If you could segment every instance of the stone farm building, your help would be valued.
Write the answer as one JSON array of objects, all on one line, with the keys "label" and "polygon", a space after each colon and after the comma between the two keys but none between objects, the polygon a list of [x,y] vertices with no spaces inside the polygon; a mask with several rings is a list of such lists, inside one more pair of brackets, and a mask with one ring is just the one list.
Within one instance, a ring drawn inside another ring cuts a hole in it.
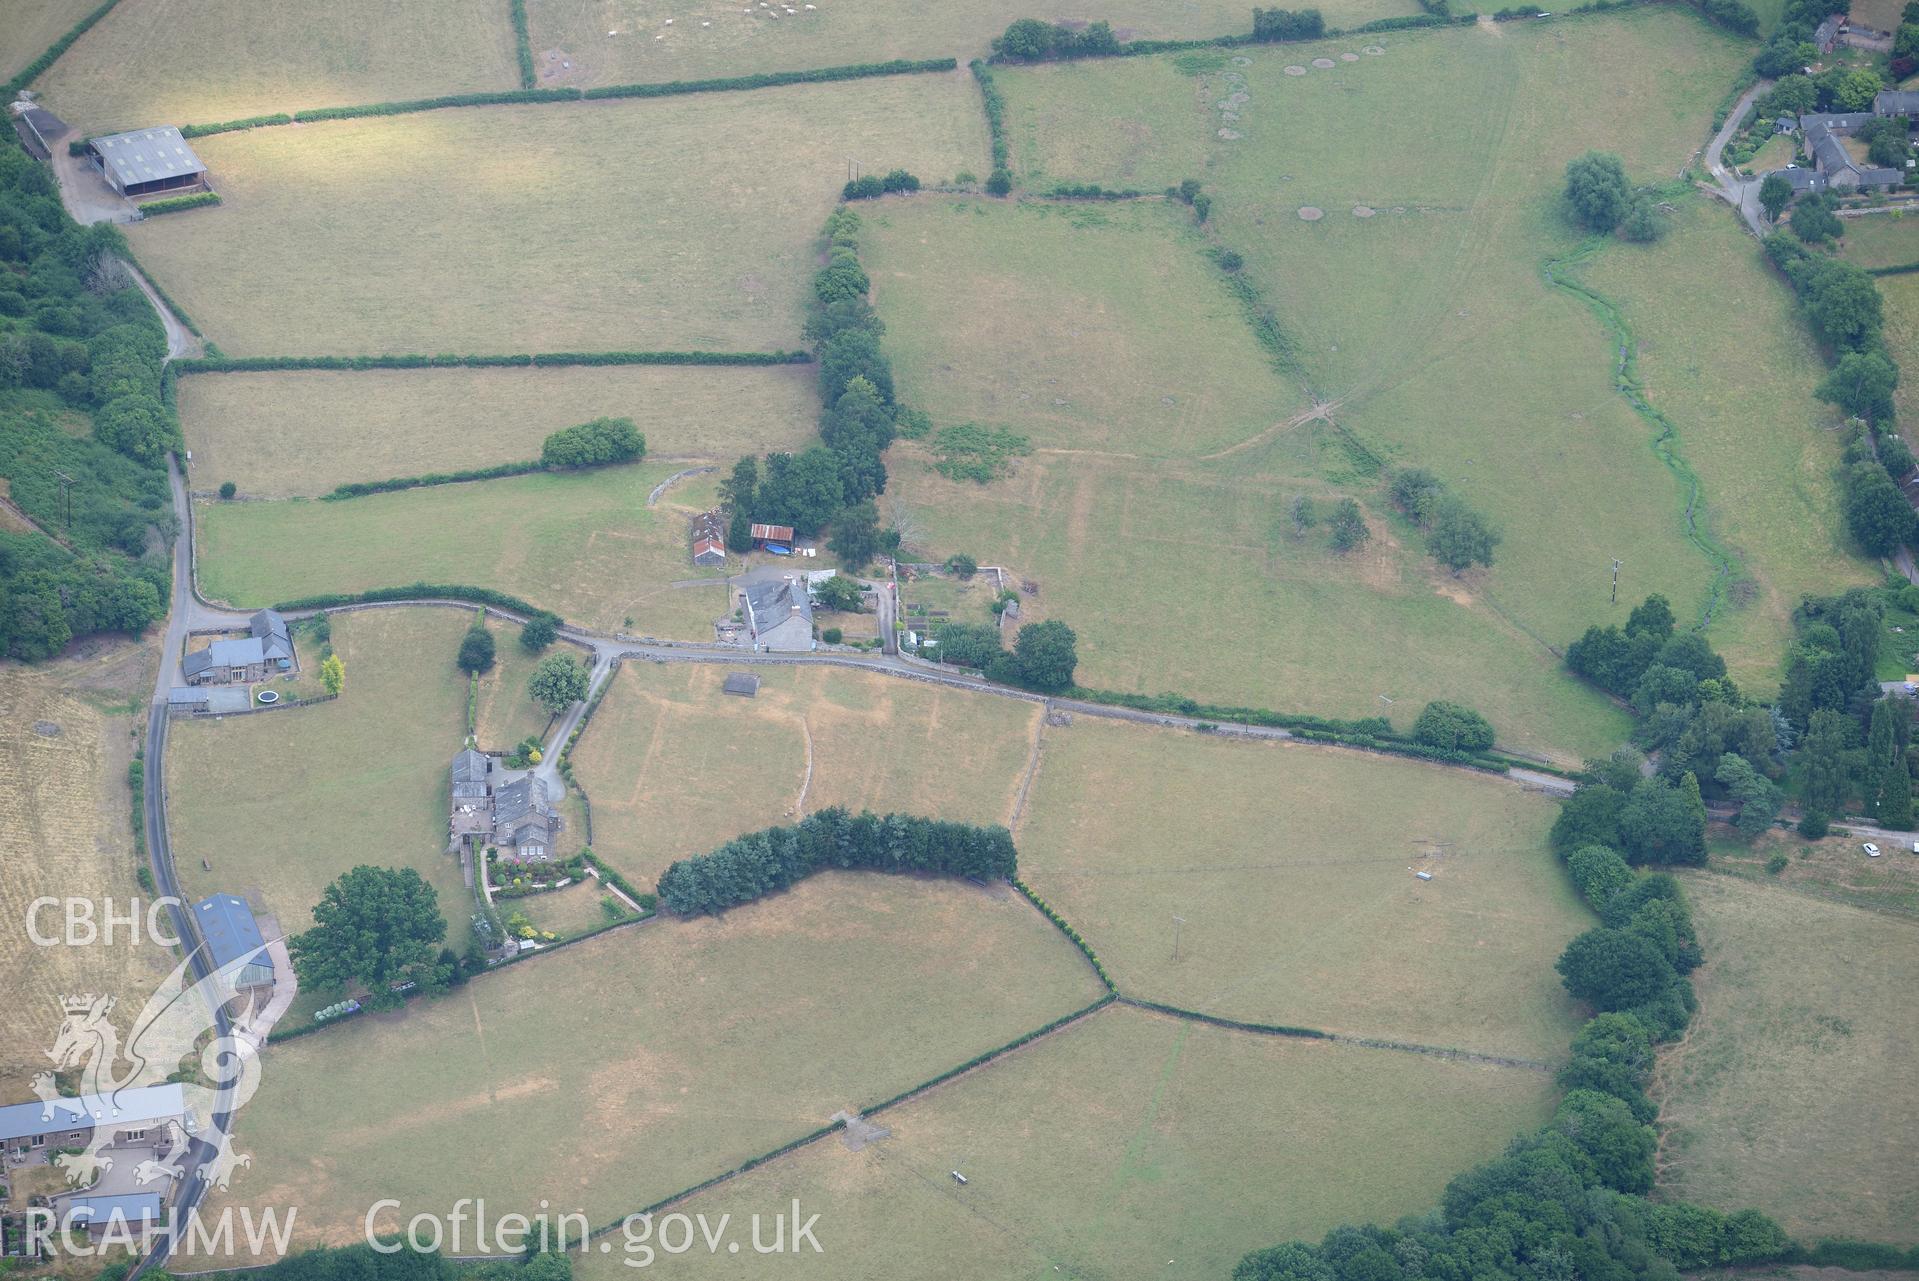
[{"label": "stone farm building", "polygon": [[469,747],[455,756],[450,771],[449,832],[453,844],[476,838],[498,848],[501,858],[513,862],[544,862],[553,856],[554,837],[564,824],[552,803],[547,784],[531,772],[511,782],[495,785],[496,771],[494,759]]},{"label": "stone farm building", "polygon": [[691,524],[691,559],[694,566],[711,567],[723,565],[726,559],[726,551],[724,539],[725,527],[719,510],[711,510],[694,515]]},{"label": "stone farm building", "polygon": [[1788,181],[1795,194],[1883,190],[1897,186],[1907,180],[1909,169],[1873,166],[1855,158],[1844,141],[1867,123],[1883,119],[1909,120],[1919,113],[1919,92],[1884,91],[1876,95],[1872,111],[1810,114],[1799,118],[1798,125],[1804,151],[1812,160],[1811,168],[1795,167],[1771,171]]},{"label": "stone farm building", "polygon": [[243,992],[272,987],[275,980],[274,965],[252,910],[245,900],[230,894],[216,894],[193,905],[194,920],[216,969],[231,972],[234,990]]},{"label": "stone farm building", "polygon": [[749,640],[755,650],[808,651],[815,649],[811,598],[804,577],[786,576],[776,581],[752,584],[742,593]]},{"label": "stone farm building", "polygon": [[184,656],[182,667],[188,682],[195,685],[258,681],[293,670],[295,654],[285,619],[273,609],[258,611],[249,621],[248,636],[217,639],[206,649],[189,652]]},{"label": "stone farm building", "polygon": [[0,1146],[6,1168],[47,1164],[52,1154],[63,1149],[87,1148],[98,1130],[108,1132],[102,1146],[125,1148],[169,1147],[196,1128],[188,1110],[182,1085],[173,1083],[119,1091],[111,1095],[64,1097],[0,1107]]},{"label": "stone farm building", "polygon": [[124,197],[135,199],[204,188],[206,167],[189,147],[176,126],[161,126],[91,139],[87,145],[87,154],[110,187]]}]

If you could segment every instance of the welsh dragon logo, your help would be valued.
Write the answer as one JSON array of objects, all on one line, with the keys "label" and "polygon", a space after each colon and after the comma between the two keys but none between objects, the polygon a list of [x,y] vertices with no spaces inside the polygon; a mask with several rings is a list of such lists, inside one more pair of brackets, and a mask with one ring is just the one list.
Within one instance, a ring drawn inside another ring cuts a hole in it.
[{"label": "welsh dragon logo", "polygon": [[[117,1003],[113,996],[69,996],[62,999],[62,1023],[48,1056],[54,1067],[35,1076],[32,1089],[43,1102],[43,1120],[56,1118],[55,1103],[64,1097],[56,1085],[55,1072],[79,1068],[81,1101],[109,1118],[126,1092],[168,1083],[195,1053],[207,1084],[190,1080],[182,1083],[187,1113],[179,1126],[170,1127],[167,1150],[138,1163],[133,1176],[139,1185],[183,1178],[190,1168],[209,1186],[225,1190],[236,1167],[251,1165],[251,1155],[236,1152],[227,1130],[235,1115],[256,1092],[261,1071],[257,1050],[264,1037],[253,1030],[251,1004],[220,1033],[216,1011],[243,996],[235,980],[250,958],[242,958],[194,982],[189,958],[159,985],[134,1022],[124,1044],[110,1016]],[[54,1157],[70,1187],[88,1187],[113,1166],[114,1126],[97,1120],[86,1148]],[[196,1157],[191,1147],[196,1139],[209,1149]]]}]

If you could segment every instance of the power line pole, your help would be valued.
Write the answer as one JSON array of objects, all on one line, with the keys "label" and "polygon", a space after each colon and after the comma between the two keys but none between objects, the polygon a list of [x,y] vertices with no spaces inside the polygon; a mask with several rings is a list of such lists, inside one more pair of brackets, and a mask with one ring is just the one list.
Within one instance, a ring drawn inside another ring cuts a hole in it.
[{"label": "power line pole", "polygon": [[1616,607],[1619,572],[1622,563],[1617,557],[1612,560],[1612,573],[1611,604]]},{"label": "power line pole", "polygon": [[1175,915],[1171,918],[1175,926],[1173,952],[1173,961],[1178,962],[1180,955],[1180,946],[1181,928],[1186,921],[1183,917]]},{"label": "power line pole", "polygon": [[65,512],[65,524],[67,532],[71,534],[71,522],[72,518],[71,503],[71,488],[75,481],[71,475],[61,470],[55,469],[54,474],[62,486]]}]

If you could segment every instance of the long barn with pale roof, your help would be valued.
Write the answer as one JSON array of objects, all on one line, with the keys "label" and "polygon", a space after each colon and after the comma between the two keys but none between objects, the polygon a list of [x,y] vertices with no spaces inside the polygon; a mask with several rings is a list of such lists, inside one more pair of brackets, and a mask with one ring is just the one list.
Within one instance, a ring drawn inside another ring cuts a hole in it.
[{"label": "long barn with pale roof", "polygon": [[204,187],[207,169],[174,126],[162,126],[90,139],[87,145],[88,154],[109,185],[122,196],[133,198]]}]

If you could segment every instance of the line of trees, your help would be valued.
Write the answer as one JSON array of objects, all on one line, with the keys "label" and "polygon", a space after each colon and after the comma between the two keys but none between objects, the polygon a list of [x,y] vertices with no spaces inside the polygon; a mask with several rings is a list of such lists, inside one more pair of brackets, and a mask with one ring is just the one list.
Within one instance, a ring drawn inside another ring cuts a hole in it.
[{"label": "line of trees", "polygon": [[1919,523],[1899,487],[1914,469],[1913,455],[1896,429],[1893,396],[1900,372],[1883,339],[1883,300],[1873,276],[1849,260],[1809,251],[1793,237],[1775,232],[1763,242],[1768,256],[1792,286],[1802,310],[1831,355],[1832,369],[1816,393],[1862,424],[1849,439],[1841,481],[1842,503],[1849,530],[1862,549],[1874,556],[1887,556],[1919,535]]},{"label": "line of trees", "polygon": [[660,903],[680,915],[714,914],[788,887],[815,872],[834,868],[951,875],[981,880],[1009,879],[1017,873],[1017,858],[1011,835],[1003,826],[983,827],[900,814],[850,813],[836,806],[809,815],[793,825],[770,828],[735,838],[707,854],[673,862],[657,884]]},{"label": "line of trees", "polygon": [[730,510],[727,543],[736,553],[750,550],[752,522],[792,526],[799,536],[813,536],[832,525],[830,547],[848,568],[857,569],[879,554],[897,549],[898,533],[880,528],[876,498],[886,490],[887,474],[882,455],[896,437],[902,408],[895,399],[892,369],[879,341],[885,329],[869,303],[870,281],[858,258],[859,215],[842,206],[825,223],[826,261],[814,276],[805,335],[815,346],[822,402],[821,443],[794,454],[779,452],[739,460],[721,487],[721,502]]}]

